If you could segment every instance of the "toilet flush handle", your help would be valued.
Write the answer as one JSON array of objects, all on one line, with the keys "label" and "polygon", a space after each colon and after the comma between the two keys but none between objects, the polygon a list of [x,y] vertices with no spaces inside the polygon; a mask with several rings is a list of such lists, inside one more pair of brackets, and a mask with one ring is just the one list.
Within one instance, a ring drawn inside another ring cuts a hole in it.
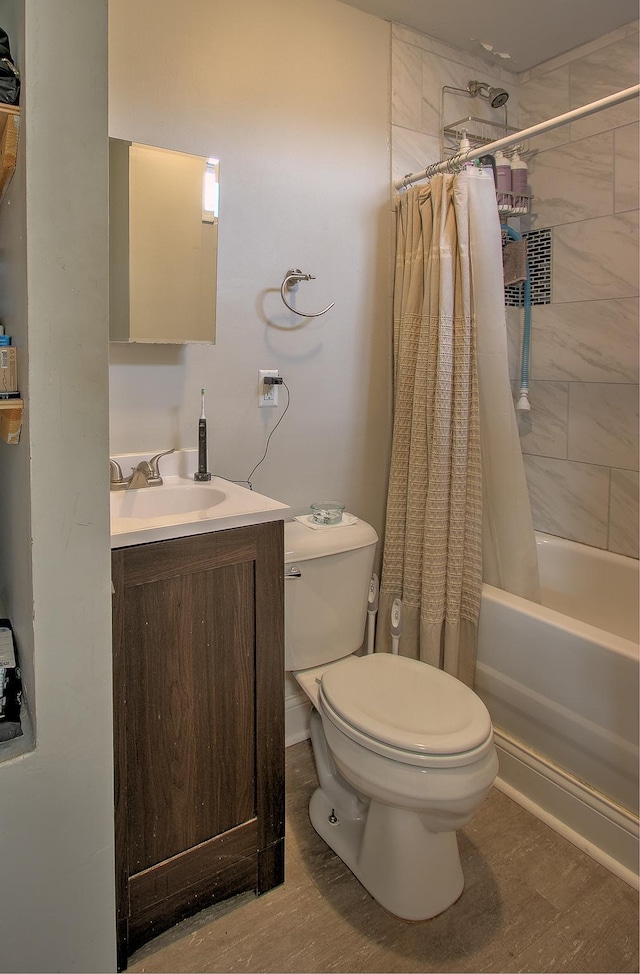
[{"label": "toilet flush handle", "polygon": [[298,578],[302,577],[302,572],[297,566],[293,565],[285,570],[284,575],[285,579],[290,578]]}]

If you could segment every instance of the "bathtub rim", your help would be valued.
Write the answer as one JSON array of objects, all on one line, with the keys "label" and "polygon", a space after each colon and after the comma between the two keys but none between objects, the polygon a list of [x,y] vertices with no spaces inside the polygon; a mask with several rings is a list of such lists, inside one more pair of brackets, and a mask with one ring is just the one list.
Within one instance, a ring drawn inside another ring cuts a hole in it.
[{"label": "bathtub rim", "polygon": [[635,661],[640,658],[640,644],[626,638],[594,626],[543,605],[505,591],[487,583],[482,584],[482,598],[486,597],[498,604],[523,614],[528,618],[533,618],[545,621],[550,625],[565,632],[572,633],[601,646],[607,650]]},{"label": "bathtub rim", "polygon": [[598,558],[612,564],[622,566],[626,563],[631,562],[638,565],[638,559],[589,544],[584,542],[579,542],[574,540],[551,534],[547,532],[535,531],[534,533],[536,544],[546,544],[568,550],[573,550],[577,548],[586,548],[596,553]]},{"label": "bathtub rim", "polygon": [[538,561],[540,565],[550,556],[543,551],[548,548],[552,561],[555,555],[550,552],[557,552],[558,559],[562,562],[567,557],[571,565],[572,559],[577,559],[579,572],[583,570],[582,560],[586,558],[588,563],[595,563],[598,569],[606,574],[611,570],[615,575],[622,573],[629,576],[629,584],[635,590],[636,600],[630,606],[632,620],[628,620],[634,632],[630,635],[612,631],[610,627],[603,627],[594,622],[588,622],[582,618],[563,611],[562,608],[555,608],[558,612],[577,622],[591,626],[598,631],[613,635],[629,641],[633,645],[640,643],[640,634],[638,630],[638,621],[640,617],[640,606],[638,602],[640,563],[639,559],[582,542],[535,530],[534,534],[537,551],[539,548]]}]

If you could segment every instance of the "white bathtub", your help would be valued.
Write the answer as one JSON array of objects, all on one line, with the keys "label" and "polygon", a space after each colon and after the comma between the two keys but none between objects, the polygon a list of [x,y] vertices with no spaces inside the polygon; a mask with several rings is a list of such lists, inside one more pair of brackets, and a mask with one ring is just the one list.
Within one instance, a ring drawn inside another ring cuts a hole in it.
[{"label": "white bathtub", "polygon": [[631,882],[637,871],[638,799],[638,561],[548,535],[537,534],[543,605],[537,605],[485,584],[483,588],[475,688],[488,707],[495,727],[501,767],[499,784],[621,876]]}]

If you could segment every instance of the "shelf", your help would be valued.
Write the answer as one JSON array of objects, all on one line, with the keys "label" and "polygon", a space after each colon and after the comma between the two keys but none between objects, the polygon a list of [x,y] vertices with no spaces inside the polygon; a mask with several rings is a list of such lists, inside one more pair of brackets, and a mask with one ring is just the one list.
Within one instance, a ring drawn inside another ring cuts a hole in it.
[{"label": "shelf", "polygon": [[21,429],[24,404],[22,399],[11,399],[9,400],[0,400],[0,438],[9,444],[17,444],[19,441]]},{"label": "shelf", "polygon": [[[20,108],[16,106],[0,103],[0,203],[4,197],[15,170],[17,153],[20,118]],[[17,444],[20,437],[24,404],[22,399],[0,400],[0,438],[9,444]]]},{"label": "shelf", "polygon": [[15,169],[17,153],[20,118],[20,108],[16,106],[0,103],[0,203],[4,197]]},{"label": "shelf", "polygon": [[[511,134],[515,134],[519,130],[511,126],[472,116],[468,116],[443,126],[442,132],[444,153],[454,154],[460,151],[459,146],[460,139],[466,136],[472,148],[476,148],[490,143]],[[451,140],[454,144],[447,144],[446,140]]]},{"label": "shelf", "polygon": [[[517,128],[490,120],[472,116],[468,116],[443,126],[441,142],[444,156],[456,155],[460,150],[459,144],[462,137],[467,137],[472,148],[477,148],[514,134],[518,132]],[[508,154],[516,149],[523,156],[528,156],[530,152],[529,140],[524,140],[504,150]]]},{"label": "shelf", "polygon": [[498,204],[498,211],[501,219],[528,215],[530,211],[531,201],[534,197],[530,194],[524,194],[511,191],[501,191],[497,192]]}]

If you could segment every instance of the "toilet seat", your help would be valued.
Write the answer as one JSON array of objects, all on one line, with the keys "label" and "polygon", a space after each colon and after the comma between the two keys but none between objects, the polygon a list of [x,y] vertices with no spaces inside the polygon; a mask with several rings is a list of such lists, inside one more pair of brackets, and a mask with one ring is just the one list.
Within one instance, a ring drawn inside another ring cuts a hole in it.
[{"label": "toilet seat", "polygon": [[327,668],[321,678],[318,696],[319,710],[341,731],[370,750],[400,762],[426,767],[454,767],[479,760],[493,745],[492,723],[486,707],[473,691],[450,675],[432,666],[404,657],[380,653],[361,657],[349,657]]}]

